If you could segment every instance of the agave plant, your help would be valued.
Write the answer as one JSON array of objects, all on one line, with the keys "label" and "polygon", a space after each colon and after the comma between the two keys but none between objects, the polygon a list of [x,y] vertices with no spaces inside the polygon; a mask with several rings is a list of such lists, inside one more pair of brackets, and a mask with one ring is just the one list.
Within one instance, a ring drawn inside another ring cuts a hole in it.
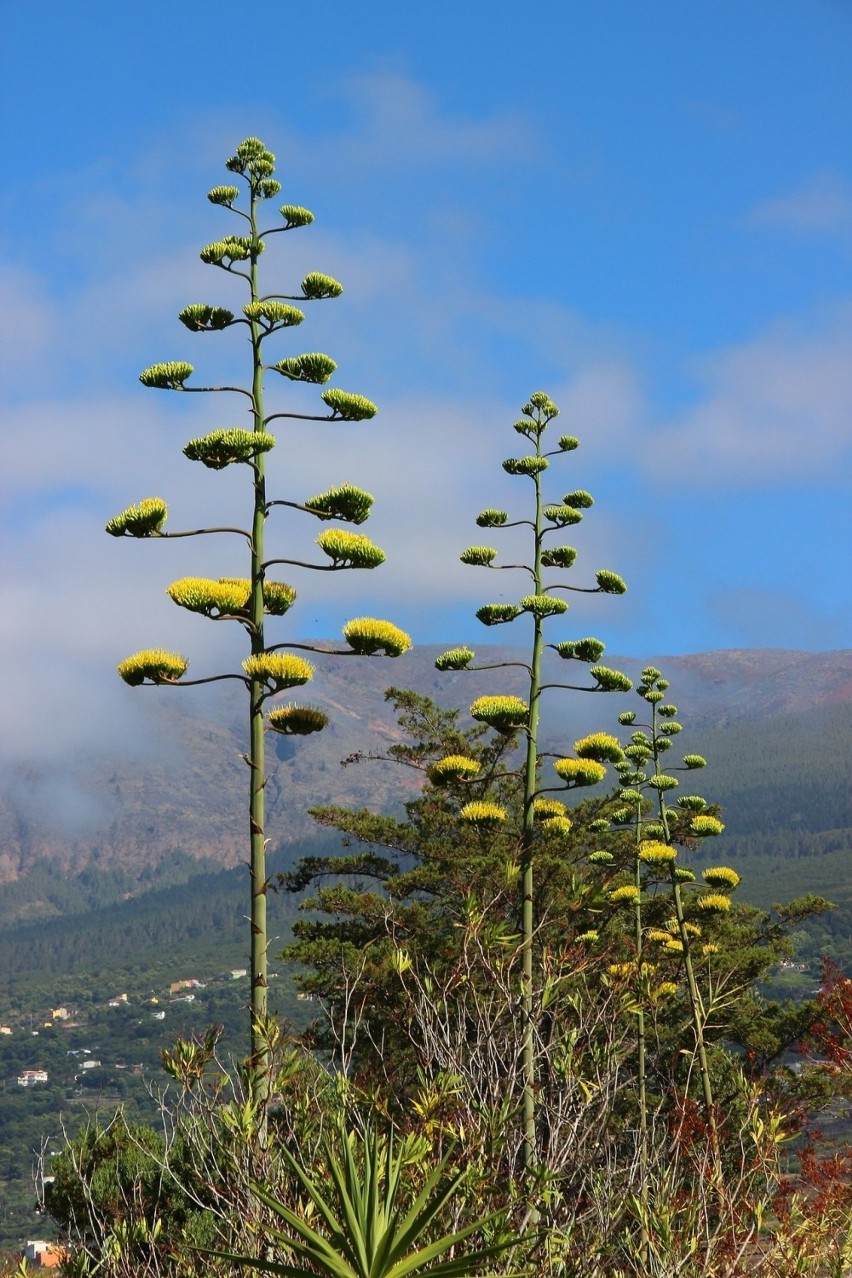
[{"label": "agave plant", "polygon": [[[265,1250],[273,1243],[296,1258],[292,1260],[242,1256],[220,1252],[213,1253],[239,1267],[291,1278],[406,1278],[426,1274],[434,1278],[458,1278],[483,1273],[483,1265],[516,1244],[517,1238],[500,1234],[501,1212],[492,1213],[455,1231],[430,1238],[433,1224],[459,1191],[466,1172],[448,1170],[448,1155],[431,1173],[407,1211],[400,1203],[405,1151],[396,1149],[392,1133],[381,1135],[369,1128],[363,1135],[342,1129],[342,1158],[327,1140],[323,1145],[326,1176],[314,1179],[287,1150],[282,1150],[283,1157],[310,1206],[310,1215],[317,1220],[317,1229],[260,1184],[252,1186],[258,1198],[286,1228],[267,1228],[263,1241]],[[460,1245],[478,1231],[497,1234],[496,1240],[458,1255]],[[512,1278],[521,1278],[530,1271],[511,1270]]]}]

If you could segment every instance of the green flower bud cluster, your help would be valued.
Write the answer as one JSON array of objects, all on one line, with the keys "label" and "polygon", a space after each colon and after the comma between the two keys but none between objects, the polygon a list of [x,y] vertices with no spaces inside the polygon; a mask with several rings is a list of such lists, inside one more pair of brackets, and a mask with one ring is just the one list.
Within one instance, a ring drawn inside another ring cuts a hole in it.
[{"label": "green flower bud cluster", "polygon": [[461,553],[460,558],[462,563],[473,566],[489,566],[496,557],[498,552],[496,548],[480,546],[471,546]]},{"label": "green flower bud cluster", "polygon": [[139,538],[151,536],[160,531],[167,518],[167,506],[164,500],[156,497],[141,500],[137,505],[132,505],[108,521],[105,527],[106,532],[114,536],[129,536]]},{"label": "green flower bud cluster", "polygon": [[376,405],[363,396],[336,389],[331,389],[321,393],[321,399],[332,411],[332,420],[356,421],[372,419],[378,411]]},{"label": "green flower bud cluster", "polygon": [[264,300],[246,304],[243,308],[244,315],[251,321],[262,325],[265,329],[269,333],[281,328],[298,326],[305,320],[305,313],[296,307],[276,300]]},{"label": "green flower bud cluster", "polygon": [[467,667],[476,654],[467,647],[458,647],[449,650],[437,658],[434,663],[436,668],[441,671],[454,670],[461,670]]},{"label": "green flower bud cluster", "polygon": [[544,506],[542,513],[545,519],[557,527],[565,527],[579,523],[583,517],[581,512],[570,506],[554,504]]},{"label": "green flower bud cluster", "polygon": [[657,790],[663,792],[677,788],[679,784],[678,780],[674,777],[663,774],[658,774],[648,779],[648,785]]},{"label": "green flower bud cluster", "polygon": [[220,331],[232,323],[234,319],[233,313],[226,309],[199,303],[187,305],[179,314],[178,319],[191,331],[197,332],[204,331]]},{"label": "green flower bud cluster", "polygon": [[507,811],[498,804],[482,801],[475,801],[465,805],[461,810],[459,815],[462,820],[476,825],[495,825],[507,821]]},{"label": "green flower bud cluster", "polygon": [[599,762],[609,761],[615,763],[621,762],[624,757],[624,753],[620,744],[615,736],[602,732],[598,732],[589,735],[575,742],[574,751],[578,758],[595,760]]},{"label": "green flower bud cluster", "polygon": [[553,767],[557,775],[570,787],[583,787],[597,785],[606,775],[606,769],[604,765],[594,760],[564,758],[554,762]]},{"label": "green flower bud cluster", "polygon": [[569,606],[563,599],[544,594],[523,596],[520,601],[521,610],[532,614],[536,617],[541,619],[547,616],[560,615],[566,612]]},{"label": "green flower bud cluster", "polygon": [[554,649],[562,659],[572,659],[587,663],[597,662],[605,650],[605,645],[596,638],[589,637],[574,641],[564,641],[554,645]]},{"label": "green flower bud cluster", "polygon": [[231,207],[238,197],[238,187],[221,185],[208,192],[207,197],[209,201],[215,205]]},{"label": "green flower bud cluster", "polygon": [[243,141],[236,149],[235,155],[228,159],[225,166],[229,171],[244,174],[248,173],[253,178],[267,178],[274,172],[275,158],[274,154],[267,150],[263,143],[254,136]]},{"label": "green flower bud cluster", "polygon": [[467,782],[475,779],[481,771],[481,766],[478,761],[461,755],[451,755],[438,760],[429,767],[427,774],[433,785],[440,786],[455,781],[462,781]]},{"label": "green flower bud cluster", "polygon": [[190,440],[182,451],[189,460],[199,461],[210,469],[219,470],[231,464],[250,463],[257,455],[267,452],[275,446],[275,437],[265,432],[256,432],[238,428],[215,430],[205,436]]},{"label": "green flower bud cluster", "polygon": [[545,392],[535,392],[530,397],[529,401],[521,409],[522,414],[531,418],[536,417],[548,421],[559,415],[559,409]]},{"label": "green flower bud cluster", "polygon": [[379,651],[390,657],[397,657],[412,648],[412,641],[409,635],[390,622],[371,618],[358,618],[348,622],[343,628],[344,637],[354,651],[361,655],[373,655]]},{"label": "green flower bud cluster", "polygon": [[626,585],[622,578],[617,574],[608,570],[599,570],[595,575],[599,591],[603,593],[617,595],[625,593],[627,589]]},{"label": "green flower bud cluster", "polygon": [[320,300],[341,296],[344,286],[330,276],[317,272],[311,272],[306,275],[301,284],[301,288],[304,298],[311,300]]},{"label": "green flower bud cluster", "polygon": [[316,536],[316,543],[322,551],[334,561],[335,567],[372,569],[384,562],[386,558],[385,552],[371,542],[365,535],[353,533],[340,529],[331,529]]},{"label": "green flower bud cluster", "polygon": [[696,770],[706,766],[706,760],[701,756],[697,754],[688,754],[683,757],[683,762],[688,770]]},{"label": "green flower bud cluster", "polygon": [[148,682],[153,684],[170,683],[179,680],[188,668],[188,661],[180,655],[161,649],[139,651],[121,662],[117,668],[120,677],[129,685],[136,686]]},{"label": "green flower bud cluster", "polygon": [[358,525],[366,521],[369,515],[374,499],[372,495],[348,483],[345,483],[324,493],[307,499],[304,503],[305,508],[321,519],[339,519]]},{"label": "green flower bud cluster", "polygon": [[589,854],[587,859],[590,865],[608,865],[612,864],[614,859],[611,852],[604,850],[598,850]]},{"label": "green flower bud cluster", "polygon": [[329,716],[320,708],[310,705],[290,704],[276,707],[267,714],[268,725],[272,730],[285,735],[308,735],[322,730],[329,723]]},{"label": "green flower bud cluster", "polygon": [[498,509],[488,508],[480,513],[476,518],[476,524],[481,527],[498,527],[506,524],[508,520],[508,516],[506,512]]},{"label": "green flower bud cluster", "polygon": [[319,353],[308,353],[302,355],[285,358],[271,366],[274,370],[293,381],[301,381],[314,384],[321,384],[326,383],[337,368],[336,362],[326,355]]},{"label": "green flower bud cluster", "polygon": [[530,455],[520,458],[509,458],[502,463],[502,467],[509,475],[520,475],[535,476],[548,468],[549,464],[546,458],[535,455]]},{"label": "green flower bud cluster", "polygon": [[487,604],[479,608],[475,614],[478,620],[484,625],[491,626],[510,622],[520,615],[522,610],[517,606],[509,604]]},{"label": "green flower bud cluster", "polygon": [[691,812],[701,812],[707,807],[707,803],[705,799],[699,796],[691,796],[686,795],[678,797],[677,804],[680,809]]},{"label": "green flower bud cluster", "polygon": [[543,567],[551,567],[567,569],[571,568],[576,560],[577,552],[574,548],[567,546],[553,547],[542,552],[541,561]]},{"label": "green flower bud cluster", "polygon": [[670,721],[661,725],[660,732],[662,736],[672,736],[682,732],[682,725],[674,721]]},{"label": "green flower bud cluster", "polygon": [[629,726],[633,724],[636,716],[634,711],[628,711],[618,714],[618,723],[623,726]]},{"label": "green flower bud cluster", "polygon": [[281,192],[281,183],[273,179],[266,179],[258,182],[256,188],[259,198],[264,200],[273,198]]},{"label": "green flower bud cluster", "polygon": [[310,225],[314,220],[314,214],[307,209],[300,206],[286,205],[282,205],[279,211],[285,222],[285,229],[287,230]]},{"label": "green flower bud cluster", "polygon": [[251,259],[253,250],[258,253],[263,251],[264,245],[262,240],[253,241],[250,237],[227,236],[204,247],[199,254],[201,260],[207,264],[222,265],[228,263]]},{"label": "green flower bud cluster", "polygon": [[665,719],[672,719],[677,713],[677,707],[672,704],[667,704],[665,705],[659,705],[657,709],[657,715]]},{"label": "green flower bud cluster", "polygon": [[557,443],[559,450],[563,452],[568,452],[576,450],[580,446],[580,441],[576,437],[568,435],[559,436]]},{"label": "green flower bud cluster", "polygon": [[563,496],[563,501],[565,505],[578,509],[586,509],[591,508],[594,504],[594,499],[586,490],[576,490]]},{"label": "green flower bud cluster", "polygon": [[486,723],[500,733],[510,733],[527,724],[529,716],[529,706],[523,699],[515,696],[484,696],[475,700],[470,707],[470,713],[473,718]]},{"label": "green flower bud cluster", "polygon": [[631,680],[623,674],[603,666],[598,665],[590,668],[590,673],[597,683],[601,691],[625,692],[630,691],[633,685]]},{"label": "green flower bud cluster", "polygon": [[291,654],[266,652],[248,657],[242,663],[242,667],[248,677],[261,680],[275,692],[304,684],[313,678],[314,668],[310,662]]},{"label": "green flower bud cluster", "polygon": [[171,361],[153,365],[143,371],[139,376],[139,381],[144,385],[150,387],[164,389],[182,390],[184,381],[191,375],[194,370],[191,364],[180,361]]}]

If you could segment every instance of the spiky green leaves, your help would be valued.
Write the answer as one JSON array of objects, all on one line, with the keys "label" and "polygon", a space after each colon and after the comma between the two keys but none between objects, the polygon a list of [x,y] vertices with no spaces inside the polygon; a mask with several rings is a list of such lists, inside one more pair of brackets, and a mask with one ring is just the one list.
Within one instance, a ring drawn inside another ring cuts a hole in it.
[{"label": "spiky green leaves", "polygon": [[370,618],[359,618],[349,621],[343,628],[344,637],[354,651],[361,655],[373,655],[380,652],[391,657],[397,657],[410,649],[412,645],[411,637],[399,628],[387,621]]},{"label": "spiky green leaves", "polygon": [[602,732],[598,732],[587,736],[575,742],[574,749],[578,758],[595,760],[599,762],[609,761],[617,764],[623,760],[624,754],[620,744],[615,736]]},{"label": "spiky green leaves", "polygon": [[497,804],[485,801],[474,801],[464,806],[459,813],[461,819],[472,824],[482,826],[498,825],[507,821],[507,813],[505,809]]},{"label": "spiky green leaves", "polygon": [[269,333],[281,328],[294,327],[302,323],[305,318],[304,312],[296,307],[277,300],[263,300],[246,304],[243,308],[244,315],[252,322],[258,323]]},{"label": "spiky green leaves", "polygon": [[615,671],[603,666],[598,665],[590,668],[590,673],[597,683],[600,691],[627,692],[632,688],[632,681],[626,676],[620,672]]},{"label": "spiky green leaves", "polygon": [[507,604],[487,604],[478,609],[475,615],[482,624],[491,626],[510,622],[520,615],[522,610],[518,606]]},{"label": "spiky green leaves", "polygon": [[[251,588],[249,579],[225,578],[217,580],[195,577],[186,577],[171,584],[166,591],[174,602],[180,606],[214,620],[225,618],[243,620],[247,619]],[[263,586],[264,611],[270,615],[281,616],[287,612],[296,598],[296,590],[284,582],[264,581]]]},{"label": "spiky green leaves", "polygon": [[576,560],[577,552],[574,548],[567,546],[553,547],[542,552],[541,561],[543,567],[551,567],[567,569],[571,568]]},{"label": "spiky green leaves", "polygon": [[184,455],[191,460],[200,462],[209,468],[219,470],[231,464],[244,463],[251,463],[257,455],[267,452],[276,445],[274,436],[265,432],[256,432],[238,428],[217,430],[205,436],[190,440],[183,450]]},{"label": "spiky green leaves", "polygon": [[178,390],[184,389],[183,384],[194,370],[191,364],[180,361],[171,361],[153,365],[145,369],[139,376],[139,380],[143,385],[154,388]]},{"label": "spiky green leaves", "polygon": [[315,542],[319,547],[333,562],[336,568],[351,568],[372,569],[384,562],[386,558],[385,552],[371,542],[365,535],[353,533],[340,529],[331,529],[318,535]]},{"label": "spiky green leaves", "polygon": [[466,668],[475,655],[474,651],[464,647],[458,647],[449,650],[437,658],[434,664],[439,671],[456,670],[461,670]]},{"label": "spiky green leaves", "polygon": [[553,646],[555,650],[561,658],[578,660],[585,663],[592,663],[598,661],[605,649],[605,645],[595,638],[589,637],[574,641],[563,641]]},{"label": "spiky green leaves", "polygon": [[271,367],[282,375],[292,380],[316,384],[326,383],[337,368],[335,361],[323,353],[308,353],[302,355],[290,357],[281,360]]},{"label": "spiky green leaves", "polygon": [[460,561],[466,565],[477,566],[489,566],[496,557],[498,552],[496,548],[481,546],[470,546],[460,556]]},{"label": "spiky green leaves", "polygon": [[563,782],[571,788],[597,785],[606,775],[606,769],[604,765],[594,760],[565,758],[556,761],[553,765],[554,770]]},{"label": "spiky green leaves", "polygon": [[165,501],[159,498],[148,498],[141,501],[136,505],[132,505],[108,521],[105,527],[106,532],[114,536],[128,536],[138,538],[152,536],[160,531],[167,518],[167,507]]},{"label": "spiky green leaves", "polygon": [[542,512],[545,519],[557,527],[564,527],[579,523],[583,517],[581,512],[574,508],[566,505],[551,504],[544,507]]},{"label": "spiky green leaves", "polygon": [[238,188],[233,186],[220,185],[208,192],[207,197],[209,201],[215,205],[227,207],[231,207],[238,197]]},{"label": "spiky green leaves", "polygon": [[526,702],[522,698],[514,696],[484,696],[475,700],[470,707],[470,713],[473,718],[485,723],[499,732],[508,734],[523,726],[528,722],[529,708]]},{"label": "spiky green leaves", "polygon": [[199,303],[186,306],[179,314],[178,318],[189,330],[194,332],[222,330],[233,322],[234,318],[233,313],[224,308]]},{"label": "spiky green leaves", "polygon": [[304,503],[305,508],[321,519],[339,519],[358,525],[367,520],[374,499],[370,493],[345,483],[338,487],[330,489],[325,493],[309,498]]},{"label": "spiky green leaves", "polygon": [[331,389],[321,393],[321,398],[332,411],[332,420],[356,421],[372,419],[378,411],[377,406],[365,397],[337,389]]},{"label": "spiky green leaves", "polygon": [[132,686],[137,686],[146,683],[156,684],[173,683],[180,679],[188,668],[188,661],[180,655],[161,649],[141,650],[121,662],[117,667],[118,673],[124,682]]},{"label": "spiky green leaves", "polygon": [[427,775],[434,786],[441,786],[455,781],[468,782],[475,779],[481,771],[481,764],[473,759],[460,755],[449,755],[437,761],[428,768]]},{"label": "spiky green leaves", "polygon": [[599,592],[616,595],[624,594],[628,588],[622,578],[617,574],[608,570],[599,570],[595,575]]},{"label": "spiky green leaves", "polygon": [[307,735],[320,731],[327,725],[330,717],[320,708],[310,705],[289,704],[276,707],[267,714],[267,724],[272,730],[285,735]]},{"label": "spiky green leaves", "polygon": [[304,684],[313,678],[314,668],[309,662],[293,654],[279,653],[263,653],[250,656],[242,662],[242,667],[249,678],[262,680],[273,692]]},{"label": "spiky green leaves", "polygon": [[285,223],[285,230],[293,229],[310,225],[314,220],[314,214],[302,206],[282,205],[279,211]]},{"label": "spiky green leaves", "polygon": [[503,461],[502,467],[509,475],[519,475],[534,476],[539,474],[549,467],[549,463],[546,458],[534,454],[520,458],[510,458]]},{"label": "spiky green leaves", "polygon": [[545,594],[535,594],[522,597],[520,601],[520,606],[523,611],[527,612],[540,619],[549,616],[560,615],[567,611],[568,605],[564,600]]},{"label": "spiky green leaves", "polygon": [[508,520],[508,516],[507,512],[494,508],[487,508],[478,514],[475,521],[479,527],[497,527],[505,525]]},{"label": "spiky green leaves", "polygon": [[309,300],[318,300],[339,297],[343,291],[343,286],[338,281],[327,275],[317,272],[310,272],[304,278],[301,284],[302,295]]}]

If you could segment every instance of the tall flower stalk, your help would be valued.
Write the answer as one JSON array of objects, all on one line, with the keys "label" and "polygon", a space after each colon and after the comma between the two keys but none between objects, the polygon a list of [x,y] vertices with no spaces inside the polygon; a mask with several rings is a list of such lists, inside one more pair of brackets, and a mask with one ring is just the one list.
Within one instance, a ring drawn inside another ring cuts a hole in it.
[{"label": "tall flower stalk", "polygon": [[[515,604],[486,604],[475,613],[480,623],[490,627],[528,616],[533,624],[528,662],[473,666],[474,652],[466,647],[449,650],[435,661],[439,670],[490,669],[520,664],[528,676],[528,698],[496,695],[479,697],[470,707],[471,716],[504,733],[520,732],[523,740],[523,816],[517,844],[521,895],[523,1043],[523,1148],[525,1168],[532,1170],[537,1163],[534,1019],[534,939],[535,931],[534,858],[537,820],[571,827],[563,805],[543,798],[539,778],[541,757],[538,746],[541,696],[549,688],[572,688],[583,691],[628,691],[632,683],[624,675],[597,664],[605,646],[593,638],[546,644],[545,625],[569,609],[560,592],[623,594],[626,588],[621,578],[608,570],[598,570],[594,587],[545,581],[546,570],[569,570],[578,556],[573,547],[552,544],[552,535],[581,521],[594,499],[582,489],[566,493],[559,503],[546,503],[542,481],[552,458],[570,453],[580,445],[575,436],[561,435],[550,452],[544,448],[545,432],[560,410],[545,392],[535,392],[522,409],[513,429],[533,447],[531,453],[503,461],[505,472],[533,482],[532,517],[510,521],[507,512],[492,507],[481,512],[475,521],[480,528],[493,529],[523,526],[531,531],[530,560],[520,564],[497,564],[497,548],[472,545],[460,555],[464,564],[496,570],[506,568],[527,573],[532,590]],[[622,757],[614,738],[588,739],[585,756],[575,759],[558,759],[554,766],[564,789],[596,784],[606,773],[600,757]],[[553,648],[561,658],[588,663],[594,685],[544,684],[541,664],[545,647]],[[480,810],[494,805],[471,803],[460,813],[464,819],[489,825],[502,819],[497,812]]]},{"label": "tall flower stalk", "polygon": [[[289,381],[323,385],[337,368],[330,357],[317,353],[290,355],[270,363],[265,344],[304,322],[303,305],[339,297],[343,287],[328,275],[310,271],[293,294],[263,292],[258,264],[270,235],[309,226],[314,216],[304,207],[282,204],[279,224],[260,230],[261,207],[282,190],[274,176],[275,158],[258,138],[248,138],[226,162],[226,168],[243,187],[246,207],[238,207],[239,187],[220,185],[208,192],[209,201],[238,219],[242,234],[225,236],[201,250],[202,261],[241,281],[248,298],[239,316],[220,306],[198,303],[185,307],[178,318],[190,332],[213,332],[231,328],[247,330],[252,361],[249,386],[187,386],[194,368],[183,360],[154,364],[139,375],[143,385],[169,391],[237,394],[248,410],[250,428],[219,429],[190,441],[183,450],[186,457],[216,471],[231,465],[245,465],[251,474],[251,508],[248,528],[212,527],[177,533],[165,531],[166,502],[150,497],[109,520],[106,531],[117,537],[164,538],[220,533],[244,538],[250,551],[246,579],[189,577],[173,582],[167,592],[177,605],[216,621],[237,621],[247,633],[250,648],[241,670],[187,681],[185,657],[159,648],[140,651],[119,664],[119,673],[126,683],[188,686],[232,678],[246,686],[249,708],[249,793],[251,976],[251,1073],[259,1101],[268,1095],[267,915],[266,911],[265,736],[267,729],[289,735],[306,735],[323,729],[328,718],[318,707],[304,704],[267,705],[278,693],[309,683],[315,670],[308,660],[283,649],[328,653],[327,645],[268,642],[266,619],[287,614],[297,595],[292,585],[268,578],[268,569],[280,564],[320,571],[376,568],[385,558],[384,552],[362,534],[334,527],[320,533],[315,542],[327,560],[319,563],[266,557],[265,525],[273,506],[289,506],[321,520],[359,525],[368,517],[373,497],[348,483],[304,500],[269,500],[266,488],[266,455],[277,445],[269,424],[280,419],[354,423],[374,417],[377,407],[362,396],[332,388],[319,393],[327,413],[266,411],[264,377],[272,372]],[[337,655],[399,655],[410,647],[410,637],[389,622],[359,617],[343,627],[348,648],[333,650]]]}]

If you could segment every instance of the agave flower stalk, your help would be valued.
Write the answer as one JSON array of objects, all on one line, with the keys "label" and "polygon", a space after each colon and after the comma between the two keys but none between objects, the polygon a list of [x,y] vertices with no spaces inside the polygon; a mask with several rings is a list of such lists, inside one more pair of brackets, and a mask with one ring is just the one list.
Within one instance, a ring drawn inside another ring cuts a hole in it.
[{"label": "agave flower stalk", "polygon": [[[367,398],[334,388],[319,393],[327,413],[266,412],[264,375],[273,371],[288,380],[322,385],[337,369],[333,359],[318,353],[292,356],[265,364],[265,343],[299,326],[306,317],[301,306],[339,296],[343,286],[319,271],[305,275],[298,295],[263,294],[259,263],[268,236],[311,224],[314,215],[297,205],[281,206],[281,224],[260,230],[260,209],[282,189],[274,178],[275,158],[258,138],[248,138],[237,147],[225,166],[245,188],[247,207],[238,207],[239,187],[221,185],[208,192],[209,201],[241,220],[241,234],[225,236],[201,250],[202,261],[242,280],[249,296],[239,316],[224,308],[194,302],[178,316],[190,333],[211,332],[241,326],[248,331],[251,360],[250,386],[187,386],[195,369],[182,359],[152,365],[139,376],[144,386],[174,391],[233,392],[249,403],[250,427],[221,428],[188,442],[183,454],[215,471],[231,465],[245,465],[251,474],[251,516],[249,528],[208,528],[166,533],[167,504],[160,498],[146,498],[109,521],[106,531],[115,536],[162,538],[220,532],[244,537],[249,549],[249,573],[245,579],[191,577],[173,583],[168,591],[175,604],[214,620],[236,621],[245,628],[250,649],[241,672],[185,681],[187,659],[161,649],[147,649],[122,662],[118,671],[128,684],[187,685],[234,677],[246,684],[249,704],[249,836],[251,991],[251,1075],[259,1102],[268,1097],[267,912],[266,834],[264,800],[266,782],[265,731],[304,735],[323,729],[328,717],[316,706],[292,704],[277,707],[266,716],[266,702],[278,693],[311,680],[314,668],[303,658],[278,652],[282,647],[321,650],[312,645],[267,642],[266,619],[285,615],[297,594],[287,583],[269,580],[266,572],[273,563],[287,563],[314,570],[329,570],[327,565],[290,559],[267,560],[264,528],[273,505],[288,505],[323,520],[362,523],[368,514],[373,497],[348,483],[307,501],[269,501],[266,488],[266,459],[277,443],[268,428],[271,421],[281,419],[339,422],[369,420],[377,409]],[[343,628],[349,655],[399,655],[411,645],[407,635],[389,622],[360,617]],[[316,539],[335,570],[375,567],[385,559],[384,552],[362,535],[333,527]]]},{"label": "agave flower stalk", "polygon": [[[484,696],[472,704],[470,714],[503,733],[522,733],[524,757],[521,772],[523,787],[523,821],[518,837],[521,900],[523,1041],[523,1162],[529,1172],[538,1163],[535,1110],[536,1074],[534,1034],[534,859],[540,760],[538,745],[541,696],[548,687],[573,688],[577,685],[544,684],[542,670],[546,625],[566,612],[568,605],[559,592],[575,591],[619,594],[626,588],[620,577],[608,570],[598,570],[595,587],[588,587],[545,581],[545,570],[571,568],[577,555],[572,547],[551,545],[551,535],[583,519],[582,511],[594,503],[590,495],[582,490],[566,494],[560,504],[546,504],[542,483],[551,458],[575,451],[580,442],[573,436],[561,435],[554,450],[544,451],[544,433],[560,410],[546,393],[537,392],[531,395],[513,429],[533,447],[526,455],[503,461],[504,472],[533,482],[532,516],[511,522],[506,512],[492,507],[481,512],[475,523],[485,530],[524,525],[533,531],[530,561],[522,564],[497,564],[497,549],[479,544],[468,548],[460,556],[462,563],[491,570],[519,569],[527,574],[532,589],[515,603],[484,604],[475,615],[486,626],[505,624],[527,615],[533,622],[529,661],[521,663],[528,676],[528,697]],[[606,771],[591,755],[586,761],[568,760],[558,777],[570,788],[597,783]],[[597,663],[605,647],[595,638],[551,645],[561,658]],[[597,665],[590,671],[596,683],[578,688],[583,691],[626,691],[631,681],[619,673]],[[455,647],[436,660],[438,670],[490,669],[514,663],[473,666],[474,651]],[[491,813],[492,829],[500,824]]]}]

